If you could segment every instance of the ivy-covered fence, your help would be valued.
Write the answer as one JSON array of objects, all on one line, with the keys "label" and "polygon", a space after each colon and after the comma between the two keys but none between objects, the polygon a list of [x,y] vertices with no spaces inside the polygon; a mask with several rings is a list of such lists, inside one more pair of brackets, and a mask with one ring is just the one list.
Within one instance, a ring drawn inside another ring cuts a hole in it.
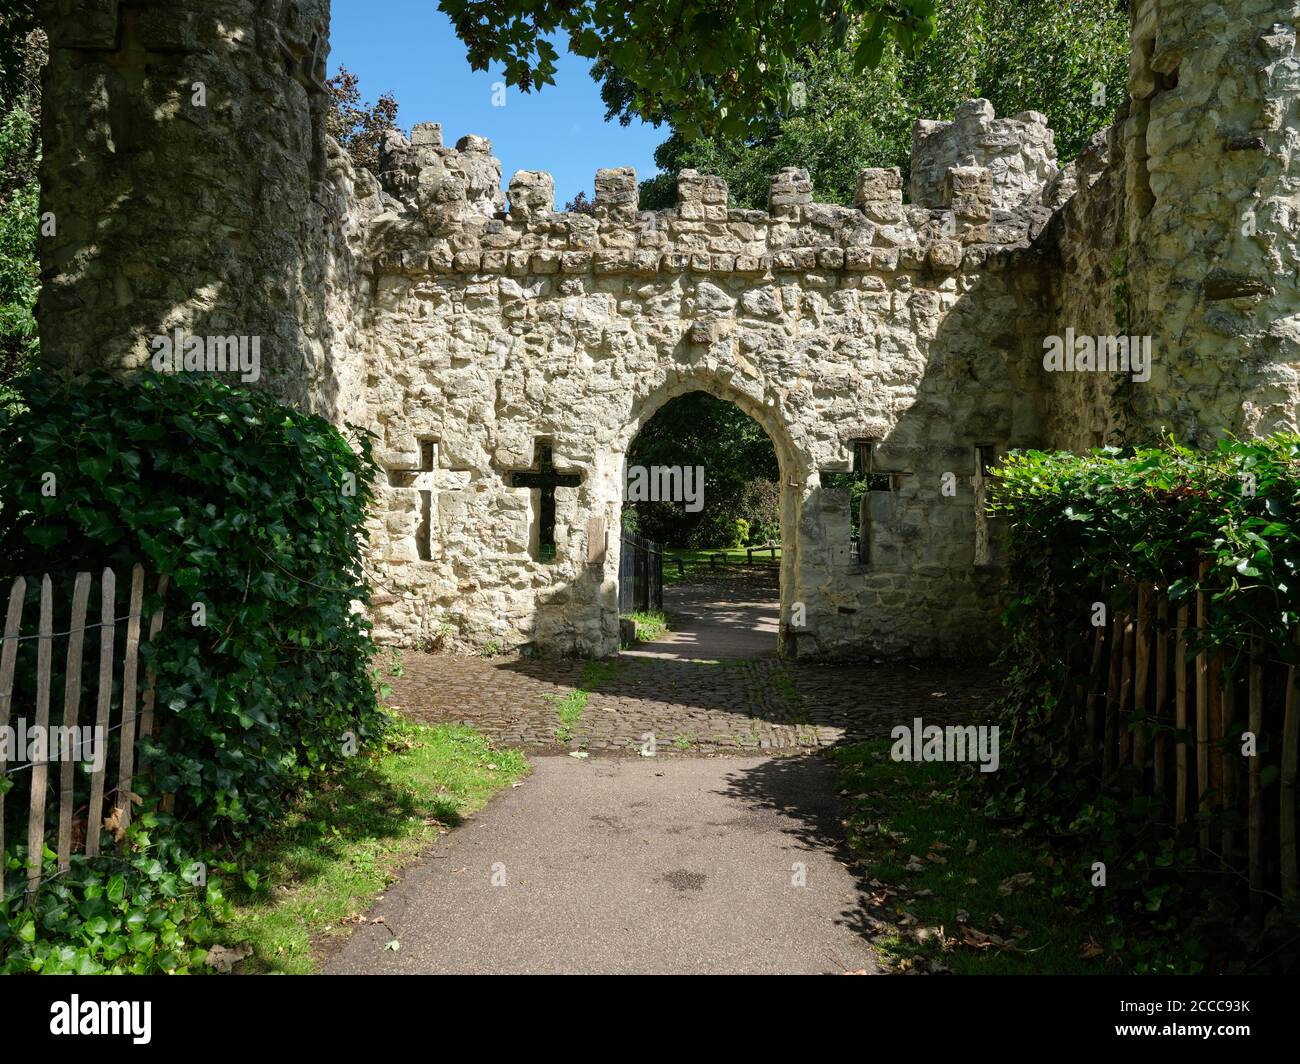
[{"label": "ivy-covered fence", "polygon": [[[90,858],[100,854],[104,832],[124,837],[139,785],[135,781],[137,745],[156,739],[154,676],[147,672],[140,690],[139,650],[143,628],[144,569],[136,564],[131,573],[124,641],[118,636],[117,575],[109,568],[99,574],[99,620],[89,622],[92,573],[78,573],[74,587],[66,629],[55,629],[56,603],[50,574],[41,577],[38,616],[23,624],[28,580],[17,576],[8,590],[3,632],[0,636],[0,731],[0,789],[0,854],[5,854],[6,794],[13,788],[27,822],[26,845],[27,869],[26,895],[39,891],[44,873],[44,853],[54,843],[59,874],[69,871],[74,847]],[[12,743],[13,681],[22,644],[30,646],[36,667],[34,700],[16,707],[33,713],[30,732],[22,718]],[[82,706],[83,676],[87,671],[95,673],[95,704]],[[161,607],[149,619],[147,639],[157,637],[163,618]],[[86,653],[87,633],[98,637],[97,669]],[[9,900],[7,877],[0,873],[0,906]],[[120,673],[120,706],[114,720],[114,690]],[[66,656],[56,663],[55,645],[66,644]],[[53,826],[47,822],[47,805],[54,814]],[[61,705],[52,706],[57,690],[62,696]],[[168,578],[160,579],[160,596]]]},{"label": "ivy-covered fence", "polygon": [[[28,577],[23,611],[34,618],[41,609],[42,573],[53,573],[53,632],[73,628],[76,574],[144,567],[150,573],[137,614],[164,617],[157,634],[142,644],[136,681],[154,680],[153,726],[139,740],[129,829],[115,831],[114,845],[100,855],[27,853],[29,802],[8,801],[0,880],[9,879],[0,907],[0,971],[184,971],[200,963],[211,935],[211,913],[222,904],[217,867],[240,841],[273,822],[289,798],[315,775],[360,749],[383,728],[371,674],[373,648],[363,607],[370,597],[361,562],[374,467],[365,433],[350,441],[325,421],[282,406],[265,393],[234,389],[210,378],[149,376],[129,385],[102,376],[71,384],[37,376],[20,383],[21,404],[0,408],[0,578]],[[42,671],[37,639],[13,661],[13,709],[38,706]],[[75,806],[85,806],[94,780],[89,770],[72,775]],[[80,703],[98,703],[98,672],[87,668],[81,678]],[[116,721],[122,713],[125,675],[106,688]],[[205,884],[186,873],[199,857],[213,866]],[[49,723],[63,724],[56,700]],[[50,799],[62,774],[50,772]],[[98,825],[86,824],[87,838],[99,838]],[[24,889],[40,877],[39,892]]]},{"label": "ivy-covered fence", "polygon": [[1002,809],[1014,806],[1054,834],[1086,839],[1124,866],[1110,871],[1142,886],[1136,903],[1159,911],[1177,899],[1189,904],[1192,877],[1161,877],[1161,871],[1191,863],[1218,876],[1215,897],[1229,905],[1248,896],[1256,914],[1286,908],[1297,896],[1296,782],[1300,711],[1297,683],[1300,629],[1300,436],[1280,435],[1257,441],[1225,441],[1212,453],[1195,452],[1171,443],[1129,452],[1103,449],[1084,456],[1030,452],[1010,455],[995,477],[991,509],[1008,524],[1011,600],[1005,616],[1011,679],[1004,720],[1004,776],[997,784]]}]

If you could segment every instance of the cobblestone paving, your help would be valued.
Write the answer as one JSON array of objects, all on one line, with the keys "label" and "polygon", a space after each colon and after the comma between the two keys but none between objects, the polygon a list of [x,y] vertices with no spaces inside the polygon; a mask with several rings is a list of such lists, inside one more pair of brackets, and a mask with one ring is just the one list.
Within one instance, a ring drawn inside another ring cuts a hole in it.
[{"label": "cobblestone paving", "polygon": [[887,735],[892,726],[919,717],[936,724],[987,718],[987,709],[997,694],[998,678],[992,670],[968,666],[832,665],[762,659],[717,662],[685,661],[620,656],[606,679],[594,687],[583,713],[567,737],[559,736],[558,705],[580,685],[586,665],[576,661],[484,659],[407,652],[403,656],[404,674],[393,682],[392,704],[413,719],[429,722],[466,722],[500,743],[525,747],[636,754],[647,732],[654,735],[657,754],[706,754],[807,749]]}]

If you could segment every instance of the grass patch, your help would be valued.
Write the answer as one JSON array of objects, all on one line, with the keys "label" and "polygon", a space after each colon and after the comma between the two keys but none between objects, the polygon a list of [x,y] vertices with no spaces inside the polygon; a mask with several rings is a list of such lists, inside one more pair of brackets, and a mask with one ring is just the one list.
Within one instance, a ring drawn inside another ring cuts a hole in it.
[{"label": "grass patch", "polygon": [[577,687],[565,696],[545,696],[555,707],[559,723],[554,732],[555,739],[561,743],[570,743],[574,736],[574,728],[584,714],[590,693],[613,676],[620,667],[620,663],[613,659],[589,661],[585,666]]},{"label": "grass patch", "polygon": [[624,616],[628,619],[635,621],[638,642],[654,642],[661,638],[669,628],[666,617],[662,611],[637,611]]},{"label": "grass patch", "polygon": [[801,722],[805,719],[802,710],[802,697],[795,686],[791,678],[786,673],[783,668],[777,667],[772,674],[773,682],[790,708],[798,711],[798,717]]},{"label": "grass patch", "polygon": [[[711,557],[715,555],[723,556],[726,563],[719,561],[719,572],[725,566],[744,566],[749,563],[746,548],[736,548],[701,550],[690,550],[675,548],[666,548],[664,552],[663,579],[665,585],[687,581],[695,577],[705,575],[712,571]],[[781,554],[779,546],[774,560],[766,553],[754,557],[754,566],[779,567]],[[680,558],[684,572],[679,572],[677,562]]]},{"label": "grass patch", "polygon": [[231,891],[234,915],[222,934],[226,942],[253,946],[243,969],[250,972],[304,974],[314,971],[313,943],[318,937],[343,937],[386,887],[439,836],[528,772],[527,762],[517,751],[494,748],[478,731],[462,725],[421,725],[397,718],[384,749],[353,759],[339,774],[298,798],[277,827],[255,843],[241,863],[245,869],[242,888]]},{"label": "grass patch", "polygon": [[947,970],[959,974],[1100,974],[1109,970],[1101,954],[1109,932],[1097,916],[1067,909],[1048,885],[1055,880],[1047,847],[987,819],[956,793],[954,766],[946,763],[896,763],[889,758],[890,742],[876,741],[832,750],[853,808],[848,827],[849,846],[864,865],[859,871],[873,884],[865,888],[873,903],[868,914],[876,921],[873,942],[883,961],[900,969]]},{"label": "grass patch", "polygon": [[559,723],[554,732],[555,739],[562,743],[570,742],[573,737],[573,726],[579,722],[585,710],[589,696],[589,692],[578,687],[564,697],[554,696],[546,696],[552,701],[557,713]]}]

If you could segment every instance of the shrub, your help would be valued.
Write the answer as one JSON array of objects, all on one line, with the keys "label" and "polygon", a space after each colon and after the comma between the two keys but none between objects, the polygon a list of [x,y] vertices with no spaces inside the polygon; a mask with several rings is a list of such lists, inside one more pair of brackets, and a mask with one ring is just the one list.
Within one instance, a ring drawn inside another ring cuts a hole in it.
[{"label": "shrub", "polygon": [[[160,738],[142,745],[140,791],[175,794],[175,818],[205,832],[242,833],[271,822],[286,795],[317,769],[342,758],[347,732],[360,743],[378,727],[376,696],[367,672],[373,650],[368,623],[353,605],[369,601],[361,559],[374,465],[367,435],[357,437],[355,449],[327,421],[282,406],[265,394],[183,376],[149,376],[130,386],[101,376],[71,385],[36,376],[21,383],[26,409],[0,413],[0,553],[7,574],[61,573],[112,566],[121,578],[135,561],[170,579],[162,632],[142,650],[145,665],[156,672]],[[152,593],[145,602],[146,615],[159,604]]]},{"label": "shrub", "polygon": [[[130,827],[123,858],[72,856],[68,872],[60,876],[52,854],[46,853],[44,884],[32,897],[15,892],[0,901],[0,973],[78,974],[127,973],[131,974],[184,973],[203,970],[209,948],[216,943],[216,925],[229,914],[219,878],[198,877],[195,864],[153,833],[164,819],[149,811]],[[26,860],[23,847],[9,852],[8,871],[20,874]]]},{"label": "shrub", "polygon": [[[1075,848],[1073,860],[1051,866],[1059,894],[1143,932],[1111,945],[1141,971],[1225,970],[1257,956],[1282,969],[1297,961],[1295,914],[1280,907],[1263,923],[1241,919],[1246,891],[1228,863],[1197,848],[1197,828],[1242,830],[1240,804],[1215,795],[1179,829],[1165,794],[1150,794],[1143,769],[1119,763],[1105,779],[1099,746],[1082,710],[1089,690],[1094,633],[1088,616],[1103,594],[1108,616],[1134,608],[1134,588],[1146,583],[1168,598],[1171,611],[1203,594],[1208,606],[1208,621],[1188,630],[1192,654],[1224,652],[1224,677],[1241,677],[1252,644],[1269,677],[1278,678],[1300,661],[1290,635],[1300,621],[1300,603],[1294,590],[1300,571],[1300,436],[1281,434],[1261,441],[1224,441],[1211,453],[1195,452],[1171,443],[1124,453],[1110,448],[1084,454],[1013,453],[995,474],[991,512],[1008,522],[1009,604],[1004,615],[1009,679],[1000,722],[1005,745],[1000,770],[979,779],[990,815],[1015,819]],[[1277,808],[1277,736],[1281,719],[1280,688],[1275,684],[1264,708],[1259,750],[1266,815]],[[1195,746],[1196,734],[1135,715],[1118,726]],[[1240,755],[1241,711],[1220,747],[1226,755]],[[1097,860],[1109,868],[1106,890],[1088,889],[1088,869]]]},{"label": "shrub", "polygon": [[39,188],[34,173],[28,173],[35,165],[32,148],[36,120],[21,100],[10,109],[0,97],[0,390],[4,390],[14,378],[28,371],[35,360],[38,344],[34,310],[39,288],[39,268],[36,255],[39,207]]}]

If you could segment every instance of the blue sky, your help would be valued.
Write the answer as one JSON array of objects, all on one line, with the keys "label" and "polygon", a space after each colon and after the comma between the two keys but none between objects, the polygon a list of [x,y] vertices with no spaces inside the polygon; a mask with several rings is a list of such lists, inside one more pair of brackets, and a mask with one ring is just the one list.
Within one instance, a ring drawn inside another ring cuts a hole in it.
[{"label": "blue sky", "polygon": [[503,186],[517,169],[547,170],[555,177],[557,209],[583,190],[591,197],[595,172],[599,167],[634,166],[639,179],[654,174],[653,150],[669,133],[639,122],[627,127],[603,121],[604,109],[596,83],[588,76],[588,62],[573,56],[557,41],[560,58],[555,84],[528,95],[507,88],[504,107],[492,106],[493,83],[501,80],[498,71],[472,72],[463,47],[434,0],[332,0],[330,75],[342,64],[358,76],[363,101],[371,102],[384,92],[392,92],[399,104],[398,123],[407,131],[421,121],[441,122],[445,144],[452,144],[465,133],[487,136],[502,164]]}]

